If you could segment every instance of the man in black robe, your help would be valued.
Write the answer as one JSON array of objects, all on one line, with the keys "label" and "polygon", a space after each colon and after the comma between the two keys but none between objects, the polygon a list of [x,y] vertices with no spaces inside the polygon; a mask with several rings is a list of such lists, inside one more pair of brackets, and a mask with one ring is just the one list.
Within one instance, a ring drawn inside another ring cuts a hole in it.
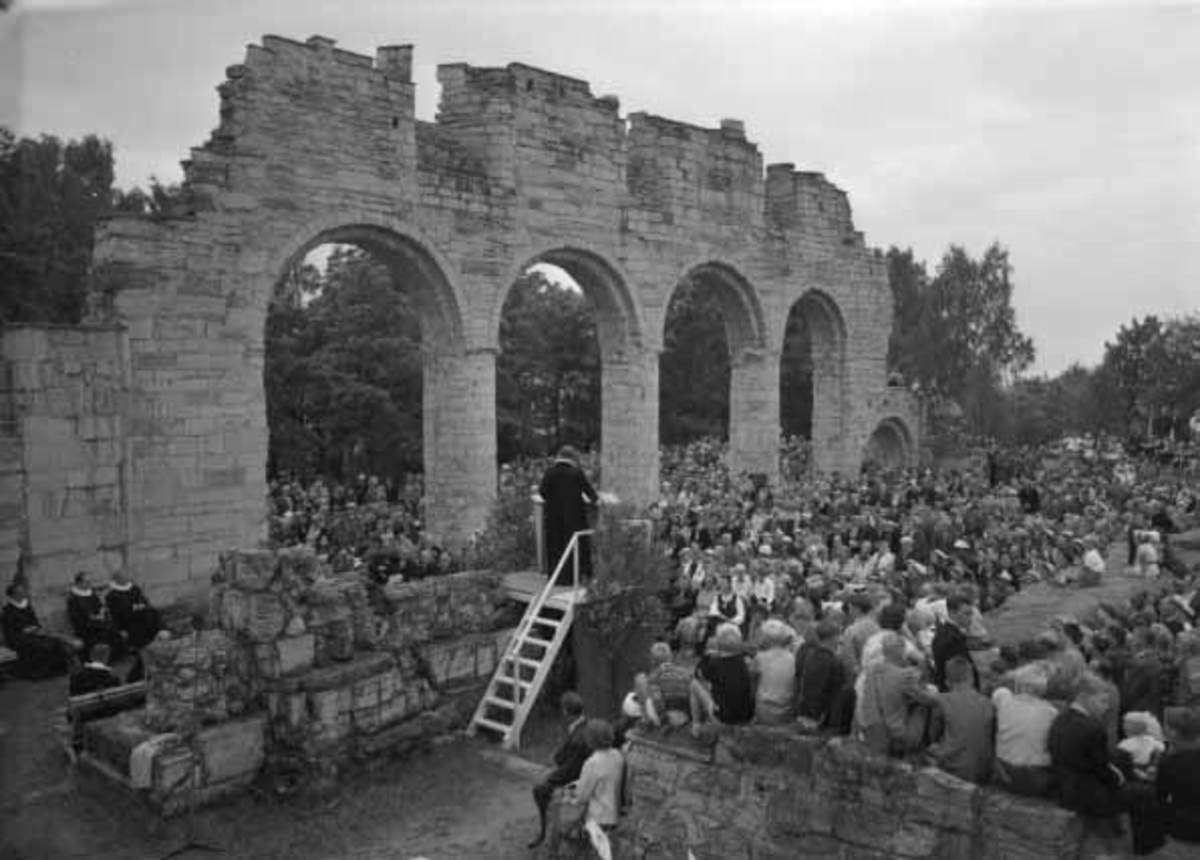
[{"label": "man in black robe", "polygon": [[83,650],[85,654],[90,654],[93,645],[103,642],[109,646],[112,659],[120,659],[126,651],[125,639],[112,621],[105,604],[91,586],[87,572],[76,573],[75,581],[67,600],[68,617],[75,635],[83,641]]},{"label": "man in black robe", "polygon": [[138,586],[132,583],[128,575],[123,569],[115,573],[105,598],[109,615],[117,629],[125,638],[129,648],[134,651],[139,651],[156,637],[161,627],[159,613],[148,601]]},{"label": "man in black robe", "polygon": [[6,589],[6,602],[0,613],[0,620],[5,644],[17,654],[16,674],[20,677],[31,680],[55,677],[65,673],[69,662],[68,646],[61,640],[43,631],[36,613],[29,599],[27,589],[23,582],[15,582]]},{"label": "man in black robe", "polygon": [[[564,446],[541,480],[539,492],[543,500],[543,533],[545,548],[544,563],[547,576],[553,573],[575,532],[589,529],[589,508],[597,503],[598,496],[579,464],[579,453],[570,446]],[[579,545],[581,579],[588,579],[591,573],[590,541],[581,537]],[[569,583],[569,574],[564,574],[563,584]]]}]

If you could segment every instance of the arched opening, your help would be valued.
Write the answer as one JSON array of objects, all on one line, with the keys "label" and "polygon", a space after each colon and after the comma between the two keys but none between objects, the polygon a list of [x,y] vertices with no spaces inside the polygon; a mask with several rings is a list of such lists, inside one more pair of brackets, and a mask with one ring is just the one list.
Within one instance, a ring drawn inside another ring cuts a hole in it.
[{"label": "arched opening", "polygon": [[781,466],[788,475],[797,476],[817,471],[831,471],[843,468],[844,450],[845,325],[836,302],[824,292],[810,290],[791,306],[787,320],[780,361],[780,426],[784,441],[785,461]]},{"label": "arched opening", "polygon": [[[774,404],[759,396],[762,390],[763,312],[753,287],[732,267],[720,262],[708,262],[689,268],[672,293],[664,316],[663,351],[660,360],[659,386],[660,442],[669,446],[709,437],[730,441],[730,466],[734,471],[767,472],[770,478],[772,470],[761,467],[765,457],[772,457],[775,441],[771,432],[765,440],[754,430]],[[773,414],[768,420],[773,428],[775,421]]]},{"label": "arched opening", "polygon": [[263,374],[268,435],[267,475],[275,514],[280,516],[314,494],[336,507],[385,502],[393,507],[392,517],[416,536],[429,525],[423,505],[429,461],[428,344],[451,344],[461,350],[461,330],[457,305],[439,267],[419,244],[392,231],[372,226],[348,226],[321,232],[291,256],[272,292],[265,323]]},{"label": "arched opening", "polygon": [[868,440],[864,453],[863,465],[865,469],[876,469],[886,471],[894,471],[908,468],[912,465],[913,455],[913,447],[912,436],[908,428],[900,418],[886,418],[878,424]]},{"label": "arched opening", "polygon": [[560,446],[569,444],[583,451],[598,449],[600,440],[600,384],[601,360],[594,307],[576,280],[565,270],[549,263],[535,263],[524,269],[504,299],[499,335],[500,349],[496,362],[497,452],[501,464],[552,455]]},{"label": "arched opening", "polygon": [[502,463],[523,456],[544,457],[566,443],[590,453],[585,466],[599,484],[628,500],[648,499],[649,491],[640,485],[648,469],[648,448],[636,433],[645,426],[643,402],[647,397],[640,311],[617,267],[598,253],[565,246],[542,251],[523,261],[502,297],[493,322],[499,351],[496,362],[497,452]]}]

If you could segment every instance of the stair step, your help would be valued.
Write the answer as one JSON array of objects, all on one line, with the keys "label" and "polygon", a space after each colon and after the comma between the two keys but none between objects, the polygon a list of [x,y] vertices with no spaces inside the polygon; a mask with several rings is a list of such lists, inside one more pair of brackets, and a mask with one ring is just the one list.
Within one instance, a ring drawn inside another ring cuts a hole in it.
[{"label": "stair step", "polygon": [[541,667],[541,661],[539,661],[527,658],[509,655],[504,657],[504,662],[508,663],[515,662],[519,663],[522,667],[532,668],[536,670]]},{"label": "stair step", "polygon": [[514,710],[518,707],[517,703],[491,695],[484,698],[485,703],[499,706],[510,710]]},{"label": "stair step", "polygon": [[511,726],[502,724],[486,718],[478,717],[474,721],[474,726],[479,726],[500,732],[506,735],[511,730]]}]

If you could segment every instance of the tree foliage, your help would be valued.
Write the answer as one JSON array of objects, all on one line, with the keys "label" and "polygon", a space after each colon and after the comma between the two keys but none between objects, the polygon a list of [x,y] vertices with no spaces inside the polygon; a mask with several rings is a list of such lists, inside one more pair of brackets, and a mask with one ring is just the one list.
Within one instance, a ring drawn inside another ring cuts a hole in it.
[{"label": "tree foliage", "polygon": [[53,136],[17,139],[9,129],[0,126],[0,323],[78,324],[86,311],[88,275],[96,225],[100,219],[116,211],[161,214],[183,200],[179,186],[165,186],[153,179],[149,193],[136,188],[126,192],[114,187],[114,165],[112,144],[93,135],[65,142]]},{"label": "tree foliage", "polygon": [[393,477],[420,469],[422,445],[422,368],[419,323],[409,285],[393,283],[390,273],[376,260],[358,249],[341,246],[330,255],[324,271],[304,262],[284,277],[274,295],[267,321],[265,379],[270,440],[269,473],[309,478],[320,475],[342,480],[362,471]]},{"label": "tree foliage", "polygon": [[716,293],[699,280],[692,280],[680,285],[675,291],[668,307],[663,350],[660,360],[660,439],[665,444],[675,444],[706,436],[727,438],[729,425],[729,391],[731,372],[729,345],[719,299]]},{"label": "tree foliage", "polygon": [[594,315],[585,296],[577,290],[550,280],[542,270],[532,268],[513,285],[505,301],[500,332],[501,353],[497,358],[497,413],[499,458],[504,462],[521,455],[548,455],[567,443],[586,449],[598,446],[600,438],[600,355]]}]

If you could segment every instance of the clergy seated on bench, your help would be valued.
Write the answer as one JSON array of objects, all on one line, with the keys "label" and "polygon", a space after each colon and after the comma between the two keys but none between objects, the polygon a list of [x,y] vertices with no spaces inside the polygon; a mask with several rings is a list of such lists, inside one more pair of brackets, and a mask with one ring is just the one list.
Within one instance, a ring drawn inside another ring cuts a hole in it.
[{"label": "clergy seated on bench", "polygon": [[124,569],[114,573],[105,598],[109,616],[117,629],[123,636],[130,650],[137,652],[154,640],[162,627],[159,612],[148,601],[139,587],[132,582]]},{"label": "clergy seated on bench", "polygon": [[67,613],[74,634],[83,641],[83,652],[90,655],[92,647],[100,642],[109,646],[111,660],[120,660],[127,650],[125,638],[112,620],[107,606],[91,585],[89,575],[82,571],[76,574],[73,586],[67,598]]},{"label": "clergy seated on bench", "polygon": [[15,676],[29,680],[36,680],[60,676],[67,671],[72,656],[70,646],[59,638],[44,631],[29,598],[26,585],[18,580],[7,587],[5,604],[0,613],[0,619],[5,645],[16,654]]}]

